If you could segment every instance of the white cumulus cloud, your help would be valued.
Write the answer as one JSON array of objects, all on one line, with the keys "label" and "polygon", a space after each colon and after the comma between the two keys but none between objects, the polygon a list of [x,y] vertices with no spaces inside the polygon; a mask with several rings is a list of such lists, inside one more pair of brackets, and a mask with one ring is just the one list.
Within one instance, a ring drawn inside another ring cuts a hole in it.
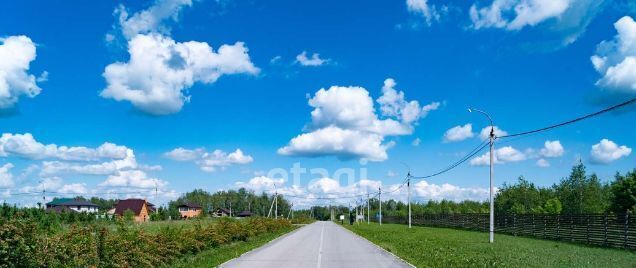
[{"label": "white cumulus cloud", "polygon": [[10,170],[15,166],[13,164],[9,163],[7,163],[0,167],[0,188],[8,188],[14,186],[13,175]]},{"label": "white cumulus cloud", "polygon": [[632,17],[624,16],[613,25],[618,33],[613,40],[605,41],[598,44],[596,54],[590,58],[596,71],[603,76],[597,81],[597,85],[615,90],[631,92],[636,94],[636,23]]},{"label": "white cumulus cloud", "polygon": [[430,25],[435,21],[439,21],[440,15],[435,6],[429,4],[427,0],[406,0],[407,10],[412,13],[420,15],[424,18],[427,24]]},{"label": "white cumulus cloud", "polygon": [[119,28],[127,41],[128,51],[130,55],[128,62],[116,62],[106,66],[103,76],[107,83],[106,88],[101,92],[100,96],[120,101],[129,101],[136,108],[144,112],[155,115],[163,115],[175,113],[181,110],[184,104],[190,100],[190,96],[185,92],[196,83],[211,84],[217,81],[222,75],[241,74],[258,74],[260,70],[251,62],[247,48],[242,41],[231,45],[222,45],[215,51],[208,43],[195,41],[179,42],[172,39],[169,35],[170,27],[163,23],[170,19],[176,22],[180,11],[183,7],[192,5],[192,0],[158,0],[150,7],[129,16],[125,7],[120,6],[114,14],[119,16]]},{"label": "white cumulus cloud", "polygon": [[602,139],[600,142],[592,146],[591,153],[591,158],[594,163],[601,164],[607,164],[614,161],[619,159],[631,155],[632,149],[624,145],[620,146],[614,142],[610,140],[606,139]]},{"label": "white cumulus cloud", "polygon": [[[516,162],[525,160],[527,157],[524,153],[510,146],[506,146],[495,150],[493,160],[495,164],[501,164],[511,162]],[[475,166],[480,166],[489,165],[490,161],[490,153],[488,152],[480,156],[472,159],[471,158],[470,165]]]},{"label": "white cumulus cloud", "polygon": [[473,4],[470,9],[470,17],[473,23],[473,27],[476,29],[493,27],[494,28],[504,28],[510,30],[519,30],[527,26],[533,26],[550,19],[557,19],[576,1],[568,0],[494,0],[489,6],[478,8],[476,4]]},{"label": "white cumulus cloud", "polygon": [[233,165],[244,165],[253,162],[253,157],[249,155],[245,155],[241,149],[237,149],[233,152],[228,153],[218,149],[208,153],[204,148],[199,148],[191,150],[179,147],[174,149],[171,151],[164,153],[164,157],[177,161],[192,161],[198,164],[202,171],[213,172],[219,168],[223,169]]},{"label": "white cumulus cloud", "polygon": [[121,5],[115,10],[115,14],[118,18],[119,25],[124,36],[129,39],[138,34],[142,34],[152,32],[160,32],[168,34],[170,30],[169,26],[165,25],[163,21],[170,19],[177,22],[179,13],[183,7],[190,6],[192,5],[192,0],[156,0],[156,2],[150,7],[132,15],[129,15],[125,7]]},{"label": "white cumulus cloud", "polygon": [[445,142],[452,142],[461,141],[466,139],[471,138],[475,135],[472,130],[472,124],[468,123],[470,124],[466,124],[463,126],[456,126],[446,131],[443,138]]},{"label": "white cumulus cloud", "polygon": [[540,151],[540,155],[544,157],[549,158],[559,157],[563,155],[564,153],[564,149],[560,142],[561,141],[551,141],[549,140],[544,143],[544,147]]},{"label": "white cumulus cloud", "polygon": [[307,132],[294,137],[287,145],[279,149],[278,153],[284,155],[317,156],[333,155],[342,159],[353,158],[362,158],[374,161],[382,161],[388,158],[386,151],[394,145],[392,141],[386,142],[385,137],[390,136],[411,135],[417,121],[434,108],[421,108],[417,101],[405,101],[403,92],[394,90],[395,83],[394,79],[387,79],[384,84],[383,94],[377,101],[380,105],[380,116],[376,112],[373,101],[366,89],[353,86],[349,87],[333,86],[328,89],[320,89],[308,102],[314,109],[311,113],[312,122],[304,128]]},{"label": "white cumulus cloud", "polygon": [[105,181],[99,184],[99,186],[122,187],[151,188],[167,186],[167,182],[154,178],[149,177],[146,173],[140,170],[124,170],[120,171],[116,174],[108,176]]},{"label": "white cumulus cloud", "polygon": [[216,52],[205,42],[190,41],[181,43],[173,40],[169,37],[153,34],[137,35],[128,42],[129,62],[118,62],[108,65],[103,74],[108,86],[99,94],[105,98],[111,98],[118,101],[129,101],[137,108],[145,112],[156,115],[164,115],[178,112],[190,98],[184,92],[196,82],[207,84],[214,83],[218,78],[224,75],[244,73],[249,74],[257,74],[260,70],[253,65],[248,54],[248,50],[241,41],[231,45],[222,45]]},{"label": "white cumulus cloud", "polygon": [[542,40],[550,42],[558,42],[561,44],[550,44],[557,47],[568,45],[577,40],[585,31],[588,26],[593,20],[607,5],[605,0],[491,0],[489,4],[482,6],[475,4],[472,5],[469,12],[472,23],[471,27],[475,29],[494,28],[504,29],[510,31],[518,31],[526,27],[539,27],[543,31]]},{"label": "white cumulus cloud", "polygon": [[330,61],[330,59],[326,59],[320,58],[320,54],[316,53],[313,53],[309,58],[306,51],[303,51],[303,52],[296,56],[296,63],[298,63],[302,66],[320,66],[326,64]]},{"label": "white cumulus cloud", "polygon": [[540,167],[549,167],[550,165],[550,164],[546,159],[542,158],[541,158],[537,160],[536,165]]},{"label": "white cumulus cloud", "polygon": [[21,96],[24,96],[32,98],[38,95],[42,90],[36,83],[37,78],[33,75],[28,73],[31,62],[35,60],[36,56],[36,46],[28,36],[10,36],[5,38],[0,38],[0,109],[13,108]]},{"label": "white cumulus cloud", "polygon": [[414,189],[416,196],[432,200],[447,200],[458,201],[469,200],[482,201],[487,199],[489,195],[489,190],[486,188],[472,188],[462,187],[446,183],[439,185],[430,183],[424,180],[418,182],[414,184]]},{"label": "white cumulus cloud", "polygon": [[39,142],[29,133],[21,134],[3,133],[0,137],[0,157],[15,156],[30,159],[41,159],[50,158],[73,161],[92,161],[100,159],[122,159],[126,157],[128,148],[124,146],[117,145],[109,142],[104,143],[96,148],[92,148],[81,146],[72,147],[66,146],[59,146],[55,144],[43,144]]}]

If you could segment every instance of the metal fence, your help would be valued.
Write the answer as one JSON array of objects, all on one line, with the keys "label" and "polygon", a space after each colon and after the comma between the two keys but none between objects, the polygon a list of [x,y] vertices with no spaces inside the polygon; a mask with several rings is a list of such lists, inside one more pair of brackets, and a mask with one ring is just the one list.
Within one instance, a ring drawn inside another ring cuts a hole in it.
[{"label": "metal fence", "polygon": [[[593,245],[631,249],[636,249],[636,220],[631,213],[623,214],[495,214],[495,233],[503,233],[518,236],[526,236],[547,239],[583,243]],[[489,232],[489,214],[474,214],[420,214],[412,216],[412,224],[420,226],[445,227]],[[383,223],[390,223],[408,224],[408,218],[404,216],[383,216]]]}]

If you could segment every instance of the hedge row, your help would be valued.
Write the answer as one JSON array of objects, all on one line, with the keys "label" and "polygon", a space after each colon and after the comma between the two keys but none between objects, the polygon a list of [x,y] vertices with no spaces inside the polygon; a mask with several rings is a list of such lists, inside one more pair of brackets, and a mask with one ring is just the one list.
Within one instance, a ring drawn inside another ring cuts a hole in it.
[{"label": "hedge row", "polygon": [[69,230],[54,234],[49,234],[37,228],[36,223],[22,219],[9,220],[0,223],[0,267],[155,267],[169,264],[187,254],[194,254],[204,250],[237,241],[244,241],[251,237],[292,227],[289,221],[260,218],[253,218],[244,220],[223,219],[213,224],[204,224],[198,221],[194,221],[186,226],[165,226],[158,232],[149,233],[140,228],[132,228],[123,222],[118,224],[117,230],[110,230],[106,227],[72,225]]}]

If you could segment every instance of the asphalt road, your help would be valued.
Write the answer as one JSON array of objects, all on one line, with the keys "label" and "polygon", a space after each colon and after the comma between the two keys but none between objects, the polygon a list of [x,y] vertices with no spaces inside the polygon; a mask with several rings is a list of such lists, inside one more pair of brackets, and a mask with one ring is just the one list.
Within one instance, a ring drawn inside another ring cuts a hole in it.
[{"label": "asphalt road", "polygon": [[267,244],[261,247],[223,264],[221,267],[274,267],[278,268],[291,267],[344,267],[351,268],[384,267],[412,267],[384,250],[332,222],[315,222]]}]

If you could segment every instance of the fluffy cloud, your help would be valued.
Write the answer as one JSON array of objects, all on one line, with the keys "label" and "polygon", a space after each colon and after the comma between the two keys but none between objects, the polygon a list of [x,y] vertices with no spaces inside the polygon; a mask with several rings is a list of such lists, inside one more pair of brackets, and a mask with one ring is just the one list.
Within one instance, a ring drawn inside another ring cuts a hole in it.
[{"label": "fluffy cloud", "polygon": [[537,160],[536,165],[540,167],[549,167],[550,165],[550,164],[546,159],[542,158],[541,158]]},{"label": "fluffy cloud", "polygon": [[296,56],[296,63],[298,63],[302,66],[320,66],[326,64],[331,60],[329,59],[324,59],[320,58],[320,54],[316,53],[313,53],[311,57],[308,57],[306,51],[303,51],[302,53]]},{"label": "fluffy cloud", "polygon": [[385,137],[390,136],[408,135],[413,132],[414,124],[428,112],[434,109],[429,105],[422,109],[417,101],[405,101],[403,92],[397,92],[394,88],[396,82],[391,79],[387,79],[384,84],[382,96],[377,100],[380,105],[382,120],[376,113],[373,101],[366,89],[359,87],[347,87],[333,86],[328,89],[320,89],[309,101],[309,105],[315,109],[311,112],[312,121],[304,129],[309,132],[298,135],[285,146],[279,149],[278,153],[284,155],[317,156],[333,155],[342,159],[353,158],[362,158],[374,161],[382,161],[388,158],[386,150],[393,146],[394,142],[385,142]]},{"label": "fluffy cloud", "polygon": [[88,193],[88,191],[86,187],[86,184],[82,183],[75,183],[71,184],[63,185],[59,190],[58,188],[57,192],[65,194],[84,194]]},{"label": "fluffy cloud", "polygon": [[204,148],[199,148],[192,150],[181,148],[172,149],[172,151],[164,153],[164,157],[177,161],[193,161],[197,163],[203,171],[212,172],[219,168],[225,168],[232,165],[244,165],[253,162],[252,156],[244,154],[241,149],[236,149],[234,152],[228,153],[218,149],[211,152],[206,152]]},{"label": "fluffy cloud", "polygon": [[192,5],[192,0],[158,0],[150,7],[130,16],[122,5],[114,13],[119,16],[119,28],[127,41],[129,56],[129,61],[112,63],[106,67],[103,76],[106,80],[108,86],[99,94],[105,98],[109,98],[119,101],[130,101],[134,107],[144,112],[155,115],[164,115],[178,112],[191,97],[185,92],[196,83],[211,84],[215,82],[223,75],[240,74],[248,74],[255,75],[260,71],[251,61],[244,43],[238,42],[232,45],[221,45],[216,52],[205,42],[190,41],[186,42],[177,42],[169,36],[169,27],[163,23],[170,19],[177,21],[179,12],[183,7]]},{"label": "fluffy cloud", "polygon": [[613,40],[605,41],[601,42],[597,47],[596,54],[590,58],[596,71],[603,76],[597,81],[597,85],[613,89],[618,90],[636,93],[636,23],[633,18],[626,16],[618,20],[614,25],[618,33]]},{"label": "fluffy cloud", "polygon": [[60,177],[47,177],[49,178],[44,178],[40,180],[38,184],[34,186],[25,186],[21,188],[20,187],[20,192],[40,192],[44,190],[49,191],[55,191],[59,189],[62,185],[63,181]]},{"label": "fluffy cloud", "polygon": [[[488,126],[482,129],[479,136],[481,140],[485,140],[489,139],[490,135],[491,128],[492,127]],[[508,135],[508,132],[505,131],[496,126],[493,127],[495,136],[498,137]]]},{"label": "fluffy cloud", "polygon": [[[129,169],[141,169],[137,162],[133,150],[127,149],[125,158],[105,162],[89,164],[80,164],[71,162],[57,161],[43,161],[41,167],[40,176],[46,177],[55,175],[68,174],[104,175],[109,175],[118,173],[120,170]],[[153,167],[149,169],[157,169]]]},{"label": "fluffy cloud", "polygon": [[444,141],[447,142],[452,142],[461,141],[469,138],[474,137],[474,133],[472,131],[472,124],[466,124],[463,126],[456,126],[446,131],[444,135]]},{"label": "fluffy cloud", "polygon": [[[501,164],[509,162],[516,162],[525,160],[527,157],[524,153],[510,146],[506,146],[495,150],[495,152],[493,160],[495,164]],[[474,166],[478,166],[489,165],[490,161],[490,153],[488,152],[480,156],[472,159],[471,158],[470,165]]]},{"label": "fluffy cloud", "polygon": [[[410,123],[418,120],[422,117],[424,117],[431,111],[437,110],[440,106],[440,102],[434,102],[421,108],[418,101],[406,101],[404,95],[404,91],[398,91],[395,89],[396,83],[394,79],[389,78],[384,81],[382,89],[383,95],[376,100],[380,105],[380,111],[383,116],[395,117],[404,123],[410,124]],[[370,110],[373,110],[372,106]]]},{"label": "fluffy cloud", "polygon": [[36,82],[36,77],[28,73],[30,67],[30,63],[36,59],[36,47],[29,37],[23,36],[11,36],[6,38],[0,38],[0,68],[0,109],[12,108],[18,101],[22,95],[32,98],[38,95],[41,91]]},{"label": "fluffy cloud", "polygon": [[193,5],[191,0],[157,0],[154,5],[145,10],[141,11],[130,16],[125,8],[122,4],[114,11],[118,18],[122,33],[128,40],[138,34],[142,34],[152,32],[159,32],[168,34],[170,30],[169,26],[163,24],[163,20],[171,19],[177,21],[180,10],[184,7]]},{"label": "fluffy cloud", "polygon": [[540,151],[540,155],[544,157],[549,158],[559,157],[563,155],[564,153],[564,149],[560,142],[561,141],[551,141],[549,140],[544,143],[544,147]]},{"label": "fluffy cloud", "polygon": [[[493,0],[490,5],[483,7],[479,7],[475,4],[472,5],[469,11],[473,29],[492,28],[499,28],[514,31],[520,30],[526,27],[533,27],[541,25],[546,26],[540,29],[544,30],[543,40],[553,42],[558,40],[559,44],[551,44],[556,47],[567,45],[575,41],[581,34],[585,32],[586,28],[602,9],[606,6],[606,0]],[[555,39],[554,41],[548,39]]]},{"label": "fluffy cloud", "polygon": [[125,171],[120,171],[116,174],[107,177],[105,181],[99,184],[99,186],[122,187],[151,188],[167,186],[167,182],[154,178],[150,178],[145,172],[138,170],[123,170]]},{"label": "fluffy cloud", "polygon": [[309,133],[305,133],[293,138],[288,145],[279,149],[278,153],[284,155],[294,155],[314,157],[314,156],[335,155],[342,159],[346,159],[356,157],[364,158],[373,161],[382,161],[388,158],[386,151],[392,145],[383,143],[384,137],[380,135],[356,130],[343,129],[335,126],[329,126]]},{"label": "fluffy cloud", "polygon": [[7,163],[0,167],[0,188],[8,188],[14,186],[13,175],[10,170],[14,167],[12,163]]},{"label": "fluffy cloud", "polygon": [[624,145],[619,146],[614,142],[610,140],[606,139],[602,139],[599,143],[592,146],[591,153],[591,158],[594,163],[601,164],[607,164],[623,157],[630,156],[632,149]]},{"label": "fluffy cloud", "polygon": [[406,0],[407,10],[412,13],[420,15],[423,17],[428,25],[431,25],[433,21],[438,21],[440,18],[440,13],[436,10],[435,6],[428,4],[428,0]]},{"label": "fluffy cloud", "polygon": [[486,188],[467,188],[445,183],[441,185],[432,184],[424,180],[414,183],[414,189],[416,196],[434,200],[449,200],[456,201],[471,200],[482,201],[487,199],[489,195],[489,190]]},{"label": "fluffy cloud", "polygon": [[231,45],[223,45],[215,52],[207,43],[192,41],[180,43],[173,40],[169,37],[153,34],[137,35],[128,42],[129,62],[119,62],[108,65],[103,74],[108,86],[101,92],[101,97],[114,99],[118,101],[130,101],[134,106],[142,111],[156,115],[164,115],[178,112],[190,98],[183,93],[197,82],[208,84],[214,83],[222,75],[245,73],[250,74],[256,74],[260,71],[250,60],[247,49],[241,41]]},{"label": "fluffy cloud", "polygon": [[0,137],[0,157],[14,156],[31,159],[38,159],[53,158],[62,160],[77,161],[92,161],[105,158],[118,159],[122,159],[126,157],[128,148],[107,142],[96,148],[90,148],[81,146],[77,147],[59,146],[55,144],[43,144],[37,141],[31,133],[19,134],[3,133]]},{"label": "fluffy cloud", "polygon": [[[470,17],[473,23],[473,27],[476,29],[493,27],[496,28],[504,28],[508,30],[519,30],[526,26],[533,26],[550,19],[557,19],[576,1],[568,0],[494,0],[490,6],[479,8],[474,4],[470,7]],[[514,16],[510,15],[514,10]]]}]

